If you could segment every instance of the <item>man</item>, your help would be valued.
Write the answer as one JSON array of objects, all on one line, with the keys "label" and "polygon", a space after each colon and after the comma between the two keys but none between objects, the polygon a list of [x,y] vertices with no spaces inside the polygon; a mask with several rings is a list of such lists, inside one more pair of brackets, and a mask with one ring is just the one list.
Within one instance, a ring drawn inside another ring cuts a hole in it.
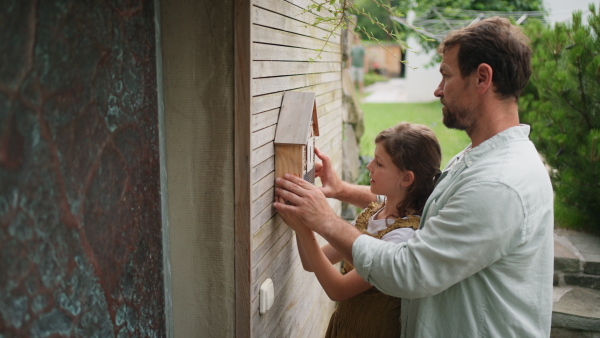
[{"label": "man", "polygon": [[300,222],[320,234],[353,263],[359,275],[385,293],[402,298],[402,330],[405,337],[549,337],[552,303],[553,250],[553,195],[549,178],[533,144],[528,140],[529,126],[518,124],[518,98],[531,73],[530,64],[531,52],[521,31],[506,19],[490,18],[449,34],[438,49],[443,58],[440,68],[442,80],[435,92],[443,106],[443,122],[447,127],[465,130],[472,141],[470,146],[450,161],[425,206],[421,220],[421,229],[415,232],[414,238],[403,244],[388,244],[362,235],[354,228],[335,215],[326,202],[325,196],[337,198],[361,206],[374,198],[365,187],[354,186],[341,181],[332,170],[330,161],[325,155],[319,174],[323,182],[322,190],[290,175],[278,180],[277,195],[292,204],[274,204],[286,222]]},{"label": "man", "polygon": [[351,73],[351,77],[355,85],[357,85],[359,90],[359,97],[361,101],[362,99],[364,83],[364,74],[366,71],[365,65],[367,64],[365,50],[360,41],[358,35],[354,35],[354,45],[351,50],[350,55]]}]

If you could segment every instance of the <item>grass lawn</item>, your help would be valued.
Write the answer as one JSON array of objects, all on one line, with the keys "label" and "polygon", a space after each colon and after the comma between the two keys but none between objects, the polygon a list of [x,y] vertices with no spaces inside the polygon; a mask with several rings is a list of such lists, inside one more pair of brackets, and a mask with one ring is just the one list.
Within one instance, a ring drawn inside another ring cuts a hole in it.
[{"label": "grass lawn", "polygon": [[435,133],[441,146],[442,152],[442,160],[441,164],[442,168],[455,155],[466,147],[471,142],[464,131],[452,130],[445,127],[442,122],[441,102],[437,101],[427,103],[366,103],[361,105],[364,115],[365,132],[362,137],[360,143],[360,155],[372,157],[374,152],[375,145],[374,140],[379,132],[400,122],[405,122],[423,124],[429,126]]}]

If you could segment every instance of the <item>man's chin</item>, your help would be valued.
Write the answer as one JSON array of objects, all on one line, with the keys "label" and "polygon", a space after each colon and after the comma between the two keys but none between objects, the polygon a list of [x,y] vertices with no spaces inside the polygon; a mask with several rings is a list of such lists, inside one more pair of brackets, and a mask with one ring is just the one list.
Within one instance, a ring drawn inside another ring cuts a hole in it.
[{"label": "man's chin", "polygon": [[458,122],[453,116],[446,114],[444,114],[443,117],[443,123],[447,128],[459,130],[466,130],[466,128],[460,124]]}]

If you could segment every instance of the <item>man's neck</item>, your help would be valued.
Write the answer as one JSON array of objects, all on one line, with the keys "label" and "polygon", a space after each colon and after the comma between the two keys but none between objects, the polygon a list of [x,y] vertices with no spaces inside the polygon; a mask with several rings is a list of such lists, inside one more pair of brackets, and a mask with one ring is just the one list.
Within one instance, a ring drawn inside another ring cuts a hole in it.
[{"label": "man's neck", "polygon": [[473,148],[479,145],[485,141],[505,130],[519,125],[518,106],[515,101],[496,103],[491,107],[483,107],[482,112],[479,119],[476,120],[471,128],[467,129],[466,131],[472,142],[472,146]]}]

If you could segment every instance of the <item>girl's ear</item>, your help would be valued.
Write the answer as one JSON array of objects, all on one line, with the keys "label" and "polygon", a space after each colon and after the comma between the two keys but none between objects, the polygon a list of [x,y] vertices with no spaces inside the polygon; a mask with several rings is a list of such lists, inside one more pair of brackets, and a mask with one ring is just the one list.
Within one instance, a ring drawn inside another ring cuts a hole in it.
[{"label": "girl's ear", "polygon": [[410,186],[414,183],[415,177],[414,173],[411,171],[405,171],[404,174],[404,176],[401,182],[401,186],[405,188]]}]

